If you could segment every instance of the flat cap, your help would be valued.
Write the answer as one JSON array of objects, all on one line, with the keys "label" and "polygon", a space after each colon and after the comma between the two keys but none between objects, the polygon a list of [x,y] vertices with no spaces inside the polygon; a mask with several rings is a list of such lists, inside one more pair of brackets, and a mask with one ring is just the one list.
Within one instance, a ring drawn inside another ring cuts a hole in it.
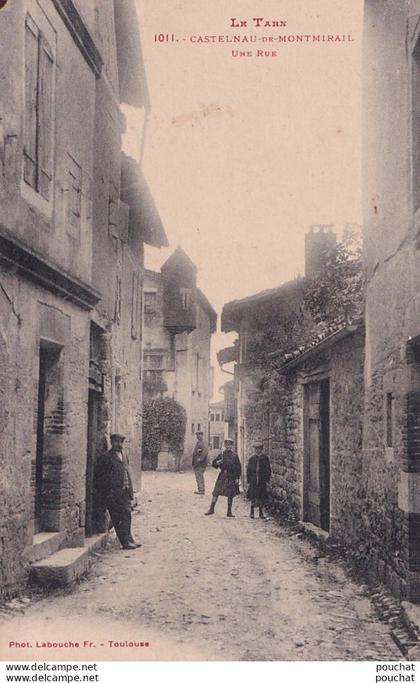
[{"label": "flat cap", "polygon": [[119,433],[114,433],[110,435],[110,440],[117,440],[115,439],[125,440],[126,438],[123,434]]}]

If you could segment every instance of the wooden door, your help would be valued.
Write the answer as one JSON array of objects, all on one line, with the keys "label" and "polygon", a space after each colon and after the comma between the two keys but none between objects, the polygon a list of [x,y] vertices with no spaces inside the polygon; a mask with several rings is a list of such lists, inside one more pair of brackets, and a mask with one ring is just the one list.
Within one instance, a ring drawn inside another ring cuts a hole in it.
[{"label": "wooden door", "polygon": [[324,380],[320,382],[312,382],[306,386],[305,409],[306,414],[305,419],[304,466],[304,512],[306,520],[325,530],[329,531],[330,499],[330,463],[329,440],[329,380]]},{"label": "wooden door", "polygon": [[97,448],[98,432],[98,420],[99,396],[96,391],[90,389],[88,399],[88,422],[87,445],[86,476],[86,508],[85,531],[86,535],[91,535],[95,529],[94,508],[95,501],[94,501],[93,478]]}]

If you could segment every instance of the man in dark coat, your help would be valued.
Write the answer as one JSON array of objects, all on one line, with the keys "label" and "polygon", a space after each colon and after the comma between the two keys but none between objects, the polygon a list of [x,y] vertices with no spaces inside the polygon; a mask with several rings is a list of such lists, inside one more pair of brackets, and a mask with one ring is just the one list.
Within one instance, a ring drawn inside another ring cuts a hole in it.
[{"label": "man in dark coat", "polygon": [[247,495],[251,502],[250,518],[254,518],[254,509],[256,505],[259,509],[259,517],[265,519],[263,507],[267,502],[268,497],[267,492],[267,485],[271,477],[271,467],[269,459],[263,452],[263,443],[258,443],[254,445],[255,453],[249,460],[247,466],[247,481],[249,485]]},{"label": "man in dark coat", "polygon": [[225,450],[216,457],[212,462],[212,466],[220,470],[213,492],[211,504],[209,510],[204,514],[209,515],[214,514],[215,506],[219,496],[226,496],[228,501],[227,514],[228,517],[235,517],[232,513],[232,506],[233,498],[239,494],[239,481],[241,474],[241,464],[237,455],[233,450],[233,440],[229,439],[225,439],[224,444]]},{"label": "man in dark coat", "polygon": [[123,549],[130,550],[135,549],[141,545],[136,544],[131,534],[131,502],[133,498],[133,487],[128,465],[128,459],[123,456],[122,449],[125,438],[122,434],[115,433],[110,436],[111,444],[111,449],[98,458],[95,468],[94,477],[94,484],[98,494],[102,499],[108,510],[119,541]]},{"label": "man in dark coat", "polygon": [[197,431],[196,433],[197,441],[193,451],[192,460],[192,466],[195,474],[197,485],[197,489],[196,494],[201,495],[205,495],[205,490],[204,473],[207,466],[208,448],[204,440],[204,435],[202,431]]}]

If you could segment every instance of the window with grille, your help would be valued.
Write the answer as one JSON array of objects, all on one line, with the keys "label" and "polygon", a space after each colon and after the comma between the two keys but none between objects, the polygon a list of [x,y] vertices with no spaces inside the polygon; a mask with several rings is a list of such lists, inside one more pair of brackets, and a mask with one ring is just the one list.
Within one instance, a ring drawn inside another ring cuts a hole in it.
[{"label": "window with grille", "polygon": [[52,49],[45,36],[28,13],[25,23],[25,114],[24,137],[24,166],[23,171],[24,181],[47,200],[50,199],[52,175],[52,147],[54,58]]}]

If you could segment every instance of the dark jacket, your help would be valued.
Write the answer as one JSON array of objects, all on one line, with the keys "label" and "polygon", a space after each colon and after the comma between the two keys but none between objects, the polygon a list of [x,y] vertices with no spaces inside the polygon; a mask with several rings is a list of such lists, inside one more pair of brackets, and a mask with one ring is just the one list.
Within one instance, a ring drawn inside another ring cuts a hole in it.
[{"label": "dark jacket", "polygon": [[253,500],[265,503],[268,497],[267,492],[267,485],[271,477],[271,465],[268,457],[264,455],[258,456],[254,455],[249,460],[247,466],[247,481],[249,485],[247,493],[247,497],[252,501]]},{"label": "dark jacket", "polygon": [[239,494],[239,486],[237,482],[241,475],[241,464],[237,454],[232,451],[225,450],[213,459],[212,466],[220,470],[213,492],[213,496],[226,496],[232,498]]},{"label": "dark jacket", "polygon": [[115,500],[128,492],[130,499],[133,499],[133,487],[127,459],[121,461],[116,453],[110,450],[98,458],[95,466],[94,477],[94,487],[101,497],[106,500],[113,499]]},{"label": "dark jacket", "polygon": [[197,442],[194,448],[192,458],[192,468],[204,468],[207,466],[208,452],[208,448],[204,440],[200,441],[197,440]]}]

